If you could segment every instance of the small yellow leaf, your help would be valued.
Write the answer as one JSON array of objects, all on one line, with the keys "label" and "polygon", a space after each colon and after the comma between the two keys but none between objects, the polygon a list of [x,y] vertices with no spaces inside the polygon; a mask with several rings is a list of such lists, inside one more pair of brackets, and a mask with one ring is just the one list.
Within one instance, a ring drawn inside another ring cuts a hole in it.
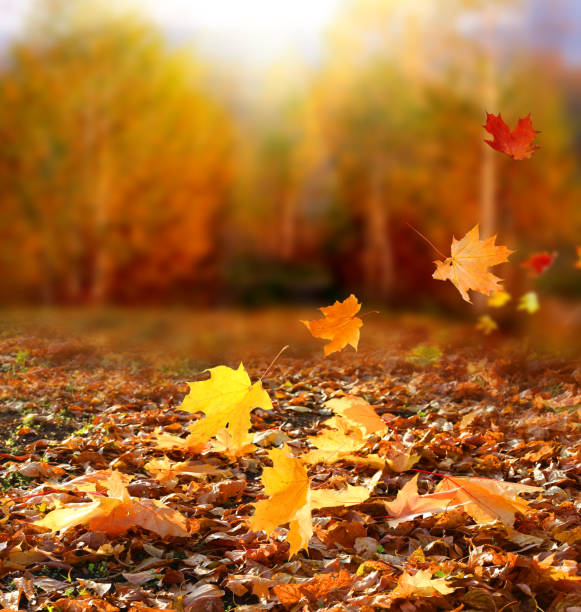
[{"label": "small yellow leaf", "polygon": [[533,314],[538,311],[540,307],[538,299],[536,292],[528,292],[522,296],[519,300],[518,310],[523,310],[529,313],[529,314]]},{"label": "small yellow leaf", "polygon": [[489,307],[499,308],[503,306],[511,300],[512,296],[508,292],[504,291],[496,291],[488,298],[487,302]]}]

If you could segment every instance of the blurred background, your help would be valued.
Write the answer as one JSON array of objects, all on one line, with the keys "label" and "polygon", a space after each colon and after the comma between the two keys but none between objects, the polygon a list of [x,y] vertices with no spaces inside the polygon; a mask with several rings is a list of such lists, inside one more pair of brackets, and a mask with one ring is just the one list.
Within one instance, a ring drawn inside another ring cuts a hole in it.
[{"label": "blurred background", "polygon": [[[581,324],[581,270],[575,268],[575,246],[581,244],[581,3],[575,0],[298,0],[291,3],[267,0],[0,0],[0,303],[5,307],[134,307],[205,309],[325,304],[354,292],[363,301],[391,311],[472,317],[484,307],[470,308],[451,284],[431,279],[437,254],[406,225],[410,222],[447,254],[452,240],[480,223],[482,237],[498,233],[498,242],[516,251],[510,262],[496,268],[512,295],[537,290],[551,318]],[[514,162],[483,144],[486,112],[500,113],[511,127],[530,112],[541,149],[529,160]],[[537,251],[559,252],[553,267],[537,280],[518,265]],[[502,316],[509,321],[517,316],[514,305]]]}]

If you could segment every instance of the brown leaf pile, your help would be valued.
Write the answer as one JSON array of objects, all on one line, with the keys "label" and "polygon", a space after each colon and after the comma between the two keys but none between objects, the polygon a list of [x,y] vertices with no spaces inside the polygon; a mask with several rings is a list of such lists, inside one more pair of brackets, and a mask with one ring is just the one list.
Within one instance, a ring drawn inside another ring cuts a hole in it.
[{"label": "brown leaf pile", "polygon": [[[254,450],[239,457],[185,445],[163,450],[157,443],[156,431],[185,439],[198,416],[177,410],[199,368],[186,373],[104,359],[83,345],[70,345],[64,353],[42,339],[7,336],[2,339],[0,510],[0,610],[136,611],[168,609],[196,612],[228,610],[422,610],[577,610],[581,605],[581,521],[581,454],[580,449],[581,367],[576,363],[448,347],[432,360],[418,361],[411,346],[399,345],[381,353],[338,355],[324,361],[281,358],[262,381],[273,402],[273,411],[257,408],[250,413]],[[329,460],[306,464],[311,492],[376,485],[369,499],[356,505],[313,508],[309,547],[289,559],[288,524],[274,528],[271,534],[250,530],[250,517],[266,495],[261,479],[274,448],[286,444],[297,457],[313,451],[313,439],[324,436],[317,453],[333,447],[349,427],[358,426],[357,444]],[[246,364],[252,381],[259,379],[269,360]],[[61,530],[62,511],[75,509],[75,523]],[[180,527],[168,530],[157,524],[160,515]],[[153,522],[142,514],[161,509]],[[367,411],[369,404],[385,427]]]}]

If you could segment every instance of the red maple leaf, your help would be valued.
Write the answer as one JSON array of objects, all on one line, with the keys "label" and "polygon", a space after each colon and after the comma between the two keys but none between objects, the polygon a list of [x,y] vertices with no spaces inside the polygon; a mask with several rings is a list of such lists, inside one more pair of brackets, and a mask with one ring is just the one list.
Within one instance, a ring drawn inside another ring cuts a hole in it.
[{"label": "red maple leaf", "polygon": [[483,127],[493,136],[493,140],[485,140],[492,148],[516,160],[529,159],[540,146],[534,145],[531,143],[539,132],[533,129],[530,114],[523,118],[519,118],[516,128],[511,132],[509,128],[502,118],[500,113],[496,116],[487,112],[487,119],[486,123]]},{"label": "red maple leaf", "polygon": [[551,266],[555,259],[557,254],[556,252],[551,253],[545,252],[532,254],[530,258],[522,262],[521,266],[529,269],[532,275],[538,276],[543,273],[547,268]]}]

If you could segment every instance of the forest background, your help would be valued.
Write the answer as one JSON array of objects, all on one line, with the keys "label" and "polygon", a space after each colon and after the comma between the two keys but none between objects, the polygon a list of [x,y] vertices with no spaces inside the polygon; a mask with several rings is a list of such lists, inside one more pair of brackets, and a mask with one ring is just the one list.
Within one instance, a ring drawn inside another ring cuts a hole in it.
[{"label": "forest background", "polygon": [[[208,307],[306,303],[323,304],[355,292],[362,301],[382,304],[386,308],[466,315],[466,308],[451,285],[431,279],[436,253],[407,226],[410,222],[447,254],[452,236],[461,237],[478,222],[483,236],[493,235],[516,252],[498,271],[510,293],[518,295],[534,287],[548,303],[564,304],[573,318],[581,316],[574,303],[581,297],[581,272],[575,268],[575,247],[581,243],[581,122],[581,14],[575,2],[426,0],[339,0],[314,57],[298,46],[260,58],[261,68],[245,66],[231,54],[208,53],[195,29],[173,37],[137,4],[82,0],[40,0],[33,3],[19,32],[3,39],[0,72],[0,270],[0,301],[6,306],[167,306]],[[501,113],[510,126],[530,112],[542,149],[524,164],[497,154],[483,142],[486,112]],[[538,250],[559,253],[549,272],[534,282],[519,264]],[[6,19],[15,5],[8,0],[3,10]]]}]

